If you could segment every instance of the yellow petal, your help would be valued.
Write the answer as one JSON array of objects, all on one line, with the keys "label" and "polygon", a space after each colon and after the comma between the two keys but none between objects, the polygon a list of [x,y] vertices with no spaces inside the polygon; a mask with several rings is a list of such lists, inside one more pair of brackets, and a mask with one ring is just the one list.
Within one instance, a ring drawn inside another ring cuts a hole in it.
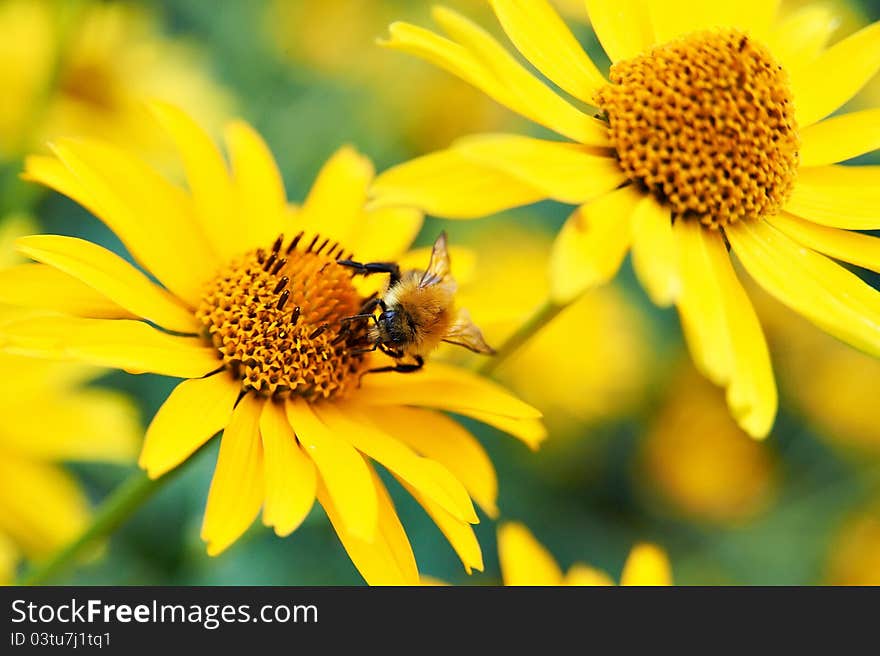
[{"label": "yellow petal", "polygon": [[592,104],[595,92],[607,82],[603,77],[554,8],[545,0],[490,0],[499,20],[508,36],[523,56],[549,79],[571,95],[588,104]]},{"label": "yellow petal", "polygon": [[799,152],[801,167],[823,166],[847,160],[875,150],[880,149],[880,108],[853,112],[824,120],[801,131],[801,146]]},{"label": "yellow petal", "polygon": [[259,433],[259,420],[264,400],[256,395],[248,394],[241,398],[223,435],[217,462],[210,488],[200,537],[207,543],[207,553],[211,556],[218,555],[232,544],[249,528],[259,511],[265,495],[263,451]]},{"label": "yellow petal", "polygon": [[0,345],[9,352],[36,357],[45,357],[79,361],[95,365],[122,369],[131,373],[153,373],[184,378],[197,378],[217,369],[221,364],[216,351],[200,339],[174,336],[163,333],[142,322],[126,320],[87,319],[57,316],[45,316],[16,321],[0,327]]},{"label": "yellow petal", "polygon": [[314,464],[301,450],[283,407],[280,403],[266,402],[260,420],[260,429],[264,453],[266,486],[263,519],[265,525],[274,527],[276,534],[282,537],[289,535],[305,520],[314,504],[317,485],[317,476]]},{"label": "yellow petal", "polygon": [[675,227],[683,286],[679,307],[688,343],[698,369],[714,382],[727,388],[727,398],[732,414],[742,428],[756,439],[765,437],[772,426],[777,407],[777,394],[766,342],[753,308],[737,279],[720,235],[710,234],[697,222],[679,220]]},{"label": "yellow petal", "polygon": [[668,558],[663,550],[652,544],[641,543],[634,546],[628,557],[621,575],[621,585],[628,586],[668,586],[673,584],[671,569]]},{"label": "yellow petal", "polygon": [[826,257],[801,246],[765,222],[743,222],[726,232],[734,251],[749,273],[771,294],[833,336],[873,355],[880,356],[880,294],[855,275]]},{"label": "yellow petal", "polygon": [[533,450],[537,450],[548,437],[547,429],[541,420],[530,418],[514,418],[475,410],[467,408],[454,408],[449,411],[470,417],[504,432],[519,439]]},{"label": "yellow petal", "polygon": [[613,586],[614,582],[606,573],[594,568],[579,564],[574,564],[565,575],[564,584],[568,586]]},{"label": "yellow petal", "polygon": [[880,21],[866,27],[833,45],[807,66],[797,68],[790,72],[798,125],[803,129],[829,115],[851,99],[880,69]]},{"label": "yellow petal", "polygon": [[319,500],[350,558],[367,583],[372,586],[401,585],[419,585],[419,575],[410,544],[385,487],[370,466],[357,456],[370,475],[371,494],[377,501],[377,519],[374,539],[366,540],[359,534],[351,531],[348,522],[344,521],[335,503],[338,499],[329,494],[324,485],[319,483],[317,494]]},{"label": "yellow petal", "polygon": [[283,181],[274,158],[269,148],[257,132],[244,121],[231,121],[225,128],[225,136],[233,171],[234,185],[239,202],[236,208],[241,217],[237,237],[243,248],[260,248],[272,243],[284,229],[284,218],[287,202]]},{"label": "yellow petal", "polygon": [[455,517],[404,481],[398,478],[400,482],[425,510],[449,542],[459,557],[466,571],[470,575],[474,569],[482,572],[484,567],[481,549],[471,525]]},{"label": "yellow petal", "polygon": [[647,51],[654,43],[653,30],[644,0],[586,0],[591,25],[604,49],[612,62],[633,58]]},{"label": "yellow petal", "polygon": [[788,72],[800,67],[809,67],[823,49],[839,24],[839,18],[831,7],[819,5],[807,5],[790,13],[778,23],[768,38],[768,45],[772,53]]},{"label": "yellow petal", "polygon": [[351,238],[362,216],[367,197],[367,190],[374,174],[372,163],[365,157],[352,148],[347,146],[338,150],[322,168],[310,191],[308,196],[299,213],[298,222],[310,233],[317,233],[346,245],[354,245]]},{"label": "yellow petal", "polygon": [[633,186],[627,186],[607,194],[592,202],[577,209],[570,217],[556,238],[551,255],[550,271],[552,299],[560,304],[569,302],[590,287],[608,282],[616,275],[631,244],[631,225],[633,214],[642,196]]},{"label": "yellow petal", "polygon": [[92,318],[111,319],[135,319],[136,315],[113,302],[103,295],[76,279],[52,267],[43,264],[27,263],[0,270],[0,302],[20,307],[32,308]]},{"label": "yellow petal", "polygon": [[[315,413],[308,403],[298,398],[285,404],[288,418],[305,452],[315,464],[324,488],[338,514],[340,522],[344,525],[346,534],[368,543],[372,543],[377,533],[378,501],[369,470],[360,454],[344,440],[335,434]],[[319,493],[319,501],[327,508]]]},{"label": "yellow petal", "polygon": [[114,253],[88,241],[77,238],[53,235],[35,235],[21,238],[16,242],[18,250],[28,256],[62,271],[70,275],[135,315],[149,320],[167,329],[183,333],[198,333],[201,327],[193,312],[182,305],[175,297],[153,283],[143,274]]},{"label": "yellow petal", "polygon": [[22,179],[42,184],[66,196],[88,210],[95,216],[99,216],[100,210],[99,205],[79,180],[63,162],[54,156],[28,156],[25,161],[25,170],[22,175]]},{"label": "yellow petal", "polygon": [[472,56],[499,80],[513,100],[513,109],[528,118],[560,134],[580,143],[598,146],[608,146],[607,129],[601,122],[576,108],[554,92],[524,67],[486,31],[463,16],[444,7],[435,7],[432,13],[435,19],[451,37],[463,45]]},{"label": "yellow petal", "polygon": [[679,295],[681,284],[678,273],[677,258],[672,228],[672,220],[670,210],[662,206],[652,197],[646,196],[639,204],[633,215],[632,226],[632,264],[637,277],[653,302],[662,307],[670,306]]},{"label": "yellow petal", "polygon": [[429,214],[445,218],[477,218],[515,207],[531,204],[547,198],[547,193],[494,167],[484,165],[469,159],[459,152],[450,149],[417,158],[391,168],[378,176],[371,189],[373,207],[403,206],[416,207]]},{"label": "yellow petal", "polygon": [[82,141],[62,141],[54,146],[55,152],[76,177],[97,207],[97,216],[113,230],[135,258],[167,288],[192,307],[197,306],[202,296],[204,283],[215,271],[219,262],[209,248],[204,235],[196,221],[190,200],[183,191],[172,185],[148,165],[122,150],[109,145]]},{"label": "yellow petal", "polygon": [[557,586],[563,583],[563,574],[553,557],[534,537],[524,525],[518,523],[510,522],[501,525],[498,530],[498,544],[499,558],[504,586]]},{"label": "yellow petal", "polygon": [[418,453],[442,464],[465,486],[471,496],[489,516],[494,517],[498,514],[497,504],[498,484],[494,466],[480,442],[456,421],[440,413],[420,409],[390,406],[378,408],[368,408],[364,410],[370,418],[395,438],[405,443]]},{"label": "yellow petal", "polygon": [[511,395],[499,385],[476,374],[454,366],[433,362],[420,371],[404,376],[383,376],[377,375],[364,377],[361,388],[352,398],[359,403],[378,405],[410,405],[451,410],[456,409],[467,409],[515,418],[537,419],[542,415],[539,411]]},{"label": "yellow petal", "polygon": [[314,410],[330,431],[410,484],[421,493],[460,520],[475,523],[479,522],[467,491],[449,471],[438,462],[417,456],[403,443],[384,432],[378,424],[374,424],[351,403],[337,409],[336,404],[322,404]]},{"label": "yellow petal", "polygon": [[581,204],[616,188],[626,180],[625,176],[613,158],[587,153],[581,146],[569,143],[549,141],[516,135],[492,134],[466,138],[458,141],[451,147],[466,157],[486,166],[499,169],[530,186],[541,190],[550,198],[566,203]]},{"label": "yellow petal", "polygon": [[648,3],[652,23],[656,37],[656,42],[661,44],[688,33],[719,27],[726,28],[739,28],[761,39],[766,35],[779,4],[779,0],[747,0],[735,2],[694,2],[690,0],[665,0],[661,3],[655,2]]},{"label": "yellow petal", "polygon": [[380,261],[397,261],[407,250],[415,239],[421,229],[424,219],[422,212],[414,208],[402,207],[384,207],[364,212],[351,237],[350,245],[355,251],[355,258],[361,262]]},{"label": "yellow petal", "polygon": [[233,187],[223,156],[208,134],[203,130],[185,113],[173,105],[161,102],[153,102],[150,107],[161,125],[173,140],[180,154],[184,167],[195,210],[196,217],[206,238],[221,261],[226,262],[243,252],[238,236],[242,218],[234,216]]},{"label": "yellow petal", "polygon": [[839,260],[880,272],[880,238],[855,232],[822,226],[785,213],[766,218],[769,223],[798,242],[809,248]]},{"label": "yellow petal", "polygon": [[240,385],[223,371],[206,378],[197,378],[183,381],[174,389],[158,411],[147,429],[143,448],[139,460],[139,465],[146,470],[150,478],[157,478],[180,464],[213,436],[229,424],[234,405],[240,393]]},{"label": "yellow petal", "polygon": [[880,166],[826,166],[801,169],[793,193],[784,209],[789,212],[813,222],[832,227],[860,230],[880,229]]},{"label": "yellow petal", "polygon": [[87,500],[73,478],[56,465],[16,458],[7,453],[0,460],[0,531],[13,539],[29,558],[41,558],[75,538],[86,527],[89,516]]},{"label": "yellow petal", "polygon": [[48,389],[37,399],[27,400],[20,398],[14,404],[15,420],[7,422],[0,433],[0,449],[9,449],[33,459],[49,460],[118,462],[128,464],[134,460],[141,440],[142,430],[136,407],[127,395],[106,389],[84,388],[53,393]]}]

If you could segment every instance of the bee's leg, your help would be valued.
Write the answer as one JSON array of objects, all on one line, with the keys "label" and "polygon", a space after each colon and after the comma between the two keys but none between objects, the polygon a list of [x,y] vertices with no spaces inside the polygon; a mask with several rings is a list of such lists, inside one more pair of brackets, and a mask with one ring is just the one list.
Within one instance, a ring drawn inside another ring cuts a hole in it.
[{"label": "bee's leg", "polygon": [[364,275],[365,276],[377,273],[388,273],[390,277],[390,284],[393,285],[400,281],[401,275],[399,265],[393,262],[383,262],[361,263],[350,260],[337,260],[338,264],[354,269],[356,274]]},{"label": "bee's leg", "polygon": [[367,370],[362,376],[367,374],[376,373],[396,372],[397,373],[413,373],[423,368],[424,364],[424,359],[420,356],[414,356],[415,363],[398,363],[394,365],[379,367]]},{"label": "bee's leg", "polygon": [[358,355],[373,352],[381,347],[379,342],[374,342],[370,347],[354,350],[350,352],[353,355]]}]

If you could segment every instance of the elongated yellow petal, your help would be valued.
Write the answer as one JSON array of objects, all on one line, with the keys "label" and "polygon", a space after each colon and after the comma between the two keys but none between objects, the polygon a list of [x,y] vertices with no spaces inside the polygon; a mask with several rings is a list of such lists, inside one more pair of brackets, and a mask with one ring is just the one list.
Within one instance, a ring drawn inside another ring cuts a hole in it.
[{"label": "elongated yellow petal", "polygon": [[880,356],[880,294],[856,276],[826,257],[801,246],[767,223],[761,222],[743,222],[726,232],[734,251],[749,273],[771,294],[833,336],[873,355]]},{"label": "elongated yellow petal", "polygon": [[870,109],[833,117],[815,124],[801,131],[800,167],[822,166],[844,161],[875,150],[880,149],[880,109]]},{"label": "elongated yellow petal", "polygon": [[614,585],[613,580],[606,573],[594,568],[579,564],[574,564],[565,575],[564,584],[570,586],[610,586]]},{"label": "elongated yellow petal", "polygon": [[31,258],[52,266],[72,276],[137,316],[145,318],[165,328],[182,333],[198,333],[201,325],[192,311],[185,307],[172,295],[158,286],[116,254],[86,240],[54,235],[35,235],[21,238],[16,242],[18,250]]},{"label": "elongated yellow petal", "polygon": [[550,268],[552,298],[559,303],[567,303],[590,287],[607,282],[616,275],[631,244],[631,224],[633,214],[642,196],[631,185],[609,193],[575,211],[558,234],[552,250]]},{"label": "elongated yellow petal", "polygon": [[679,295],[681,287],[677,263],[677,256],[672,228],[672,220],[670,210],[662,206],[652,197],[648,196],[641,200],[633,215],[632,226],[632,264],[637,277],[653,302],[662,307],[670,306]]},{"label": "elongated yellow petal", "polygon": [[647,51],[654,43],[654,36],[647,5],[643,0],[586,0],[591,25],[604,49],[612,62],[633,58]]},{"label": "elongated yellow petal", "polygon": [[422,409],[388,406],[389,407],[366,408],[365,413],[391,435],[409,446],[418,453],[442,464],[465,486],[471,496],[489,516],[494,517],[498,514],[497,504],[498,486],[497,478],[493,464],[479,441],[457,422],[443,414]]},{"label": "elongated yellow petal", "polygon": [[831,227],[860,230],[880,229],[880,166],[826,166],[802,169],[792,194],[784,209],[791,213],[814,222]]},{"label": "elongated yellow petal", "polygon": [[87,525],[89,515],[87,500],[74,479],[56,465],[17,458],[8,453],[0,461],[0,532],[10,536],[30,558],[42,558],[76,537]]},{"label": "elongated yellow petal", "polygon": [[0,302],[24,308],[32,308],[91,318],[122,319],[134,319],[138,316],[121,307],[103,295],[73,277],[47,265],[31,263],[14,266],[0,271]]},{"label": "elongated yellow petal", "polygon": [[315,410],[320,418],[334,434],[345,440],[360,452],[370,457],[400,477],[459,520],[474,523],[479,522],[469,496],[463,485],[440,463],[416,455],[403,443],[384,432],[378,424],[373,424],[365,414],[359,413],[351,403],[340,409],[333,404],[323,404]]},{"label": "elongated yellow petal", "polygon": [[768,38],[768,45],[773,54],[786,70],[790,71],[800,67],[809,67],[824,48],[832,34],[839,24],[839,20],[832,8],[824,5],[813,4],[798,9],[790,13],[777,24]]},{"label": "elongated yellow petal", "polygon": [[265,401],[256,395],[250,394],[241,398],[222,437],[220,450],[209,492],[201,534],[202,539],[207,542],[207,553],[211,556],[218,555],[235,542],[249,527],[257,516],[264,499],[265,490],[264,477],[264,457],[259,432],[259,418]]},{"label": "elongated yellow petal", "polygon": [[325,164],[314,183],[308,196],[299,213],[298,223],[309,232],[319,234],[347,245],[353,243],[351,238],[362,216],[367,197],[367,190],[374,174],[372,163],[365,157],[352,148],[347,146],[338,150]]},{"label": "elongated yellow petal", "polygon": [[150,107],[159,122],[175,143],[183,163],[195,210],[196,217],[206,238],[222,262],[227,262],[244,251],[238,238],[241,218],[234,215],[235,208],[232,182],[223,156],[208,134],[203,130],[184,112],[172,105],[161,102],[153,102]]},{"label": "elongated yellow petal", "polygon": [[136,455],[141,440],[142,430],[137,411],[132,402],[126,395],[105,389],[84,388],[76,390],[66,390],[58,395],[45,393],[36,399],[26,400],[19,397],[14,405],[15,420],[7,422],[0,433],[0,449],[8,449],[35,459],[65,461],[85,460],[130,463]]},{"label": "elongated yellow petal", "polygon": [[588,104],[592,104],[594,94],[606,81],[554,8],[545,0],[490,0],[499,20],[508,36],[522,54],[549,79],[573,96]]},{"label": "elongated yellow petal", "polygon": [[468,409],[515,418],[537,419],[542,415],[539,411],[511,395],[499,385],[474,373],[454,366],[433,362],[419,372],[404,376],[365,376],[359,391],[352,398],[359,403],[375,405],[409,405],[445,409]]},{"label": "elongated yellow petal", "polygon": [[470,524],[455,517],[434,502],[405,481],[397,477],[399,481],[408,492],[418,501],[447,539],[459,557],[467,573],[471,574],[473,570],[483,571],[484,566],[481,549],[473,529]]},{"label": "elongated yellow petal", "polygon": [[406,207],[385,207],[363,212],[350,238],[352,244],[356,249],[355,257],[359,261],[397,261],[408,249],[421,229],[424,221],[423,213],[418,209]]},{"label": "elongated yellow petal", "polygon": [[84,186],[64,163],[55,156],[34,155],[26,158],[25,163],[25,170],[21,177],[25,180],[42,184],[66,196],[91,212],[94,216],[99,216],[99,205]]},{"label": "elongated yellow petal", "polygon": [[260,248],[273,242],[284,230],[287,199],[281,175],[271,151],[259,134],[248,124],[240,120],[231,122],[225,127],[225,136],[233,173],[233,184],[238,202],[236,207],[241,218],[236,236],[244,248]]},{"label": "elongated yellow petal", "polygon": [[553,557],[535,538],[527,528],[520,523],[510,522],[501,525],[498,530],[498,548],[501,571],[505,586],[557,586],[563,583],[563,574]]},{"label": "elongated yellow petal", "polygon": [[693,2],[689,0],[667,0],[661,3],[653,2],[648,3],[652,23],[657,43],[664,43],[678,37],[692,32],[719,27],[742,29],[760,38],[765,37],[779,4],[778,0],[747,0],[740,2]]},{"label": "elongated yellow petal", "polygon": [[537,450],[548,437],[547,429],[541,420],[532,418],[516,418],[475,410],[471,408],[453,408],[449,411],[470,417],[519,439],[532,450]]},{"label": "elongated yellow petal", "polygon": [[471,160],[461,153],[450,149],[417,158],[392,168],[379,175],[372,186],[372,207],[377,208],[393,206],[417,207],[432,215],[456,219],[481,217],[519,206],[531,204],[547,198],[547,193],[499,169]]},{"label": "elongated yellow petal", "polygon": [[240,393],[240,384],[225,373],[221,372],[212,376],[183,381],[174,389],[160,408],[147,429],[139,464],[151,478],[157,478],[179,465],[214,435],[222,430],[230,423],[235,403]]},{"label": "elongated yellow petal", "polygon": [[[295,399],[285,404],[288,418],[305,452],[315,464],[322,483],[319,488],[326,488],[326,494],[330,497],[347,534],[367,543],[372,543],[377,533],[378,504],[376,491],[371,479],[370,472],[359,453],[342,438],[334,434],[305,401]],[[324,505],[319,493],[319,500]]]},{"label": "elongated yellow petal", "polygon": [[621,575],[621,585],[628,586],[665,586],[672,585],[672,573],[668,558],[663,550],[652,544],[641,543],[634,546],[628,557]]},{"label": "elongated yellow petal", "polygon": [[822,226],[785,213],[766,218],[769,223],[798,242],[809,248],[839,260],[880,272],[880,238],[855,232]]},{"label": "elongated yellow petal", "polygon": [[46,316],[11,322],[0,327],[0,345],[7,351],[24,355],[74,360],[95,365],[123,369],[131,373],[152,373],[185,378],[197,378],[217,369],[221,364],[216,351],[200,339],[174,336],[163,333],[142,322],[127,320],[84,319],[72,317]]},{"label": "elongated yellow petal", "polygon": [[854,96],[880,69],[880,21],[862,29],[830,47],[808,66],[794,69],[791,73],[792,88],[795,102],[797,122],[802,130],[835,111]]},{"label": "elongated yellow petal", "polygon": [[584,203],[617,187],[625,181],[625,176],[613,158],[587,153],[582,147],[575,144],[549,141],[516,135],[493,134],[471,137],[457,141],[452,148],[466,157],[486,166],[499,169],[533,187],[540,189],[550,198],[563,202],[574,204]]},{"label": "elongated yellow petal", "polygon": [[576,108],[554,92],[525,68],[485,30],[463,16],[444,7],[434,7],[433,16],[446,32],[469,50],[477,60],[494,74],[512,96],[519,112],[528,118],[560,134],[580,143],[601,146],[607,146],[607,131],[601,122]]},{"label": "elongated yellow petal", "polygon": [[274,527],[276,534],[283,537],[292,533],[307,517],[315,501],[317,485],[317,475],[314,464],[301,450],[283,407],[279,402],[265,402],[260,421],[260,431],[263,444],[266,486],[263,519],[265,525]]},{"label": "elongated yellow petal", "polygon": [[340,511],[335,503],[338,499],[329,494],[324,485],[319,483],[317,494],[319,500],[350,558],[367,583],[372,586],[401,585],[419,585],[419,576],[414,556],[408,539],[385,487],[371,467],[358,456],[370,475],[371,493],[377,504],[377,522],[374,539],[366,540],[360,535],[351,531],[347,522],[343,521]]},{"label": "elongated yellow petal", "polygon": [[108,145],[81,141],[63,141],[55,145],[55,152],[77,178],[97,207],[97,216],[117,234],[134,257],[167,288],[193,308],[200,301],[205,281],[215,272],[219,262],[209,248],[203,233],[195,221],[190,200],[183,191],[173,186],[146,164],[122,150]]}]

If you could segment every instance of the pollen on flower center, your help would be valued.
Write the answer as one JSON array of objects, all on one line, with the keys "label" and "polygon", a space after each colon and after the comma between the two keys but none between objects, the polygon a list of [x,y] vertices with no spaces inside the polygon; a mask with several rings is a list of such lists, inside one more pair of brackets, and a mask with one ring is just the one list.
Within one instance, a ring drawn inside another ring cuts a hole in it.
[{"label": "pollen on flower center", "polygon": [[623,170],[630,179],[642,185],[680,216],[697,219],[711,227],[776,213],[789,196],[797,169],[799,141],[790,86],[786,74],[767,49],[742,32],[732,29],[695,33],[659,47],[634,59],[618,62],[611,67],[610,82],[597,93],[596,102],[608,117],[610,138]]},{"label": "pollen on flower center", "polygon": [[281,236],[269,250],[258,249],[232,263],[209,284],[196,314],[205,326],[205,333],[218,350],[229,371],[241,381],[243,390],[254,390],[266,396],[299,395],[309,398],[327,398],[344,393],[357,384],[366,357],[361,351],[366,343],[366,321],[339,322],[358,313],[364,301],[352,283],[352,271],[336,262],[342,255],[342,247],[319,237],[305,237],[300,233],[287,244]]}]

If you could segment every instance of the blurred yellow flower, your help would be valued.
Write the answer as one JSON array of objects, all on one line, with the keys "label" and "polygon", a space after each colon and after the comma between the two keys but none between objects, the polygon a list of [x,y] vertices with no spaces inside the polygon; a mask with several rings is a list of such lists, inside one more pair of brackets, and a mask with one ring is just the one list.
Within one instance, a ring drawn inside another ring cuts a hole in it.
[{"label": "blurred yellow flower", "polygon": [[[536,539],[524,525],[517,523],[505,523],[498,529],[498,549],[503,581],[505,586],[597,586],[614,585],[613,579],[603,571],[579,563],[575,564],[564,574],[553,557]],[[621,572],[620,584],[626,586],[666,586],[673,584],[670,564],[664,551],[654,544],[640,543],[633,547]]]},{"label": "blurred yellow flower", "polygon": [[[553,433],[560,433],[579,425],[621,416],[633,410],[642,401],[653,372],[654,355],[649,346],[649,332],[646,319],[619,288],[609,286],[585,294],[539,331],[495,371],[496,377],[542,411]],[[549,237],[544,233],[507,224],[502,227],[479,229],[470,233],[469,238],[477,255],[472,279],[460,282],[459,301],[469,310],[491,344],[502,344],[540,304],[546,298],[549,285],[546,263],[551,246]],[[476,359],[460,349],[448,348],[444,357],[476,363]]]},{"label": "blurred yellow flower", "polygon": [[347,146],[325,164],[301,209],[289,208],[279,170],[266,144],[248,124],[234,120],[224,130],[231,166],[208,136],[185,112],[158,102],[152,108],[179,148],[190,189],[173,185],[129,151],[97,141],[63,140],[54,145],[54,156],[34,156],[27,160],[27,177],[62,192],[89,209],[118,235],[134,258],[158,283],[113,253],[85,240],[49,235],[20,238],[19,250],[43,264],[22,265],[0,283],[0,298],[70,313],[17,322],[0,328],[0,344],[10,351],[33,356],[63,357],[138,373],[150,372],[183,379],[149,425],[140,463],[154,479],[178,466],[218,431],[224,431],[201,531],[210,555],[217,555],[236,542],[262,510],[263,523],[283,536],[293,533],[318,499],[355,565],[370,584],[417,584],[418,574],[412,550],[385,487],[367,458],[384,465],[426,510],[457,551],[466,569],[482,568],[482,553],[470,525],[478,522],[471,497],[490,515],[496,514],[497,483],[493,466],[476,438],[438,409],[472,417],[535,445],[546,437],[538,412],[486,379],[451,365],[430,363],[419,373],[362,375],[384,356],[363,352],[364,325],[345,330],[339,320],[358,313],[365,300],[354,286],[352,269],[337,263],[342,256],[367,261],[396,261],[422,226],[422,214],[409,208],[365,211],[364,204],[373,175],[371,162]]},{"label": "blurred yellow flower", "polygon": [[725,408],[723,395],[696,373],[688,363],[683,363],[673,380],[666,385],[664,404],[652,422],[642,446],[642,452],[636,472],[637,482],[647,486],[645,492],[653,499],[659,491],[661,499],[691,519],[724,524],[744,521],[764,510],[771,500],[776,483],[776,473],[773,458],[765,446],[750,439],[734,422]]},{"label": "blurred yellow flower", "polygon": [[825,582],[830,585],[857,585],[880,586],[880,503],[875,503],[863,511],[846,520],[832,544],[830,551]]},{"label": "blurred yellow flower", "polygon": [[153,17],[131,3],[94,1],[58,2],[51,0],[1,0],[0,7],[0,86],[4,91],[4,100],[0,107],[0,159],[11,159],[43,147],[46,142],[61,136],[87,136],[104,138],[118,144],[160,156],[161,133],[153,128],[142,102],[149,98],[161,98],[180,105],[211,125],[217,125],[230,109],[231,98],[207,76],[195,50],[186,43],[165,37]]},{"label": "blurred yellow flower", "polygon": [[556,239],[551,265],[553,299],[564,304],[587,288],[613,279],[630,249],[635,272],[651,298],[660,306],[676,305],[695,364],[706,377],[725,388],[731,413],[746,432],[759,439],[769,434],[777,411],[777,392],[767,345],[758,318],[731,262],[731,252],[766,290],[831,334],[874,355],[880,355],[880,294],[834,260],[878,270],[879,239],[855,231],[879,228],[880,168],[834,165],[880,147],[880,109],[865,110],[822,121],[854,96],[880,70],[880,21],[826,48],[833,26],[825,12],[807,9],[776,21],[776,3],[714,3],[674,0],[622,4],[617,0],[591,0],[587,3],[593,28],[613,64],[606,80],[547,0],[491,0],[504,31],[523,56],[561,90],[600,111],[578,109],[525,68],[489,33],[456,12],[439,6],[433,14],[449,38],[408,23],[393,23],[387,46],[425,59],[465,80],[505,106],[567,139],[558,141],[513,134],[468,136],[449,148],[394,167],[378,177],[374,186],[375,206],[411,205],[448,218],[473,218],[547,199],[579,206]]},{"label": "blurred yellow flower", "polygon": [[[66,461],[132,462],[137,452],[141,431],[136,411],[130,400],[119,392],[84,386],[103,372],[99,369],[78,363],[41,361],[0,352],[0,410],[4,418],[0,431],[0,583],[10,579],[20,556],[39,560],[77,536],[87,525],[89,514],[87,499],[75,480],[59,463]],[[3,307],[0,311],[0,327],[21,318],[21,313]]]}]

